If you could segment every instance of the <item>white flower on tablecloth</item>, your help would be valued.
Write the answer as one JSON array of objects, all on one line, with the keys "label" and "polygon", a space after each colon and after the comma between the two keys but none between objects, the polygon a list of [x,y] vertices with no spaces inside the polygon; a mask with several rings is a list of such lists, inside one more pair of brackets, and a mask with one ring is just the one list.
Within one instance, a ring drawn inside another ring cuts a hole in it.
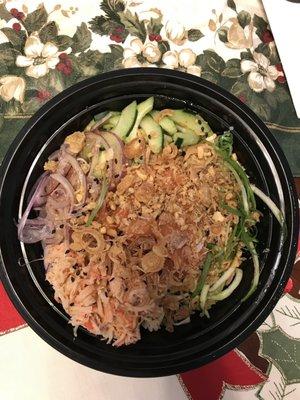
[{"label": "white flower on tablecloth", "polygon": [[0,29],[4,28],[6,25],[6,21],[5,20],[0,18]]},{"label": "white flower on tablecloth", "polygon": [[130,49],[135,52],[136,55],[141,53],[143,51],[144,47],[144,45],[142,41],[138,38],[133,38],[130,42]]},{"label": "white flower on tablecloth", "polygon": [[136,56],[131,56],[127,58],[124,58],[122,62],[124,68],[132,68],[141,67],[142,65],[138,60]]},{"label": "white flower on tablecloth", "polygon": [[186,30],[184,26],[176,20],[172,19],[172,20],[167,21],[165,25],[165,32],[167,39],[178,45],[182,44],[186,38]]},{"label": "white flower on tablecloth", "polygon": [[162,60],[165,65],[164,68],[166,68],[173,69],[178,67],[178,53],[175,51],[168,51],[162,55]]},{"label": "white flower on tablecloth", "polygon": [[234,18],[233,17],[232,22],[227,32],[227,41],[225,45],[230,48],[237,49],[251,48],[253,44],[253,24],[252,22],[244,28],[239,24],[238,19]]},{"label": "white flower on tablecloth", "polygon": [[[149,66],[149,62],[151,64],[159,61],[161,57],[161,52],[156,44],[152,43],[153,42],[143,43],[139,38],[135,37],[130,40],[129,47],[124,48],[123,53],[123,59],[122,63],[125,68],[129,68],[140,67],[145,66],[145,67]],[[148,62],[142,62],[138,59],[138,55],[140,57],[141,52],[143,56]]]},{"label": "white flower on tablecloth", "polygon": [[14,99],[20,101],[22,104],[24,100],[25,84],[25,80],[21,77],[9,75],[5,76],[0,77],[0,95],[3,99],[3,100],[7,102],[14,98]]},{"label": "white flower on tablecloth", "polygon": [[159,61],[161,57],[161,52],[157,46],[152,43],[149,43],[145,45],[143,51],[143,55],[149,62],[154,63]]},{"label": "white flower on tablecloth", "polygon": [[192,65],[188,67],[187,68],[186,72],[196,76],[199,76],[200,78],[202,70],[200,66],[194,65]]},{"label": "white flower on tablecloth", "polygon": [[190,49],[184,49],[179,52],[179,64],[183,67],[187,68],[195,63],[196,59],[196,54]]},{"label": "white flower on tablecloth", "polygon": [[248,82],[251,89],[256,92],[259,93],[266,89],[270,92],[273,92],[276,86],[274,81],[279,77],[279,73],[274,65],[270,65],[270,61],[264,54],[254,52],[253,55],[254,61],[250,60],[241,60],[241,70],[244,74],[249,72],[248,78]]},{"label": "white flower on tablecloth", "polygon": [[20,67],[26,67],[26,75],[38,79],[38,78],[46,75],[49,71],[49,69],[54,69],[59,61],[58,52],[58,48],[53,43],[49,42],[43,44],[36,33],[30,35],[27,39],[25,43],[24,50],[25,55],[18,55],[16,59],[16,65]]}]

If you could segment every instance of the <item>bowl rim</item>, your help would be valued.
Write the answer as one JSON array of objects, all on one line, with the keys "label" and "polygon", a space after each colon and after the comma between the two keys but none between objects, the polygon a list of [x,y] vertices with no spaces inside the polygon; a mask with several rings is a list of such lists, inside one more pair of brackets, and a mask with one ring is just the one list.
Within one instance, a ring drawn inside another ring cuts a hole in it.
[{"label": "bowl rim", "polygon": [[[297,204],[297,197],[294,180],[287,161],[283,152],[275,138],[266,126],[250,108],[233,95],[217,85],[201,78],[178,71],[172,71],[161,68],[131,68],[133,69],[116,70],[97,75],[77,83],[61,92],[46,103],[29,119],[14,139],[7,152],[0,168],[0,205],[7,173],[18,149],[27,135],[37,122],[54,107],[67,98],[73,96],[85,88],[94,84],[121,77],[136,76],[140,78],[154,75],[162,78],[180,78],[182,84],[184,80],[197,84],[197,89],[205,88],[210,91],[210,97],[214,92],[218,99],[223,98],[238,110],[239,114],[249,119],[264,135],[276,152],[283,176],[280,182],[284,181],[289,191],[290,204],[292,211],[291,217],[293,224],[293,229],[290,233],[290,247],[283,266],[281,269],[274,295],[266,301],[265,307],[259,311],[255,311],[255,318],[252,322],[229,341],[215,351],[213,359],[220,357],[240,343],[251,333],[257,329],[271,311],[280,297],[292,270],[297,248],[298,228],[299,222]],[[14,305],[31,328],[45,341],[63,354],[76,361],[87,366],[109,373],[126,376],[143,377],[165,376],[189,370],[212,361],[211,357],[202,357],[200,363],[198,354],[191,360],[182,362],[170,367],[159,367],[150,370],[144,369],[140,371],[128,369],[124,372],[124,368],[106,367],[100,369],[92,360],[73,351],[46,331],[32,316],[22,303],[7,273],[0,243],[0,277],[4,287]]]}]

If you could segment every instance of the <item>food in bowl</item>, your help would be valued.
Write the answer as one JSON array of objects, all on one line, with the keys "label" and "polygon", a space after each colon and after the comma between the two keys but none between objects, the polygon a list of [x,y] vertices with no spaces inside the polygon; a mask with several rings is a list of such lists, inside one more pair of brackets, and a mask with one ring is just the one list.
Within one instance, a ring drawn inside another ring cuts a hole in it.
[{"label": "food in bowl", "polygon": [[[185,110],[166,109],[159,111],[153,109],[154,101],[152,97],[138,104],[135,100],[119,112],[114,111],[98,114],[82,132],[72,132],[58,150],[51,155],[44,166],[45,171],[34,187],[27,207],[18,225],[19,239],[26,243],[43,242],[46,277],[54,289],[54,296],[68,314],[73,327],[82,326],[92,333],[98,335],[117,346],[132,344],[140,339],[140,327],[156,332],[163,324],[170,332],[177,325],[189,322],[191,315],[197,311],[203,316],[209,317],[215,303],[224,300],[233,294],[243,278],[242,260],[250,255],[253,260],[254,272],[251,286],[244,298],[249,297],[256,289],[259,278],[259,261],[255,246],[255,230],[261,214],[256,208],[255,195],[259,196],[271,209],[281,225],[285,226],[282,215],[273,202],[256,187],[250,184],[248,177],[233,151],[233,136],[230,130],[217,136],[202,117]],[[37,212],[36,218],[28,218],[31,212]]]}]

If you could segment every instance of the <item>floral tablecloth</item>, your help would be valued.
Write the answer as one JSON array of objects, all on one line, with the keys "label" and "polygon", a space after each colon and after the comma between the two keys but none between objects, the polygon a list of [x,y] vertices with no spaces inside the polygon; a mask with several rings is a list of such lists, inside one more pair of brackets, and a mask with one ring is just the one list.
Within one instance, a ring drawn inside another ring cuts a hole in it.
[{"label": "floral tablecloth", "polygon": [[[0,162],[14,137],[30,116],[54,95],[78,81],[102,72],[118,68],[157,66],[185,71],[221,85],[245,102],[264,120],[277,138],[285,152],[295,176],[300,176],[299,149],[300,120],[296,116],[285,78],[284,71],[260,0],[178,0],[174,1],[144,0],[129,1],[113,0],[66,0],[62,2],[50,0],[7,1],[0,1]],[[211,364],[178,377],[186,394],[174,382],[174,377],[159,381],[161,393],[155,396],[163,400],[189,398],[206,400],[227,399],[300,399],[300,272],[298,264],[288,285],[287,291],[263,325],[237,349]],[[16,376],[10,376],[9,371],[14,371],[21,386],[26,384],[23,374],[15,369],[17,361],[9,356],[20,343],[19,331],[8,334],[24,325],[0,286],[0,334],[6,334],[0,340],[0,351],[2,358],[0,366],[0,399],[51,399],[54,392],[56,400],[64,399],[65,391],[49,386],[49,379],[43,380],[43,390],[48,390],[50,396],[43,394],[42,385],[30,394],[23,389],[17,398]],[[144,383],[145,391],[125,391],[124,399],[148,399],[154,381]],[[96,387],[100,394],[89,392],[89,399],[117,399],[116,391]],[[80,398],[77,379],[64,383],[65,390],[73,390],[71,400]],[[124,381],[117,377],[108,384],[123,387]],[[26,348],[22,348],[23,356],[21,365],[26,368]],[[87,381],[79,384],[88,389]],[[35,337],[30,337],[30,343],[35,343]],[[29,368],[40,368],[32,363]]]}]

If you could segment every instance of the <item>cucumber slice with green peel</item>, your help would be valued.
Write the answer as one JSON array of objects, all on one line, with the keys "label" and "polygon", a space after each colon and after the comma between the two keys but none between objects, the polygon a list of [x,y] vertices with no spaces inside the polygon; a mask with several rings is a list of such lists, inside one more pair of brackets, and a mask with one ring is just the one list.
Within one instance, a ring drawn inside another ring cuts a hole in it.
[{"label": "cucumber slice with green peel", "polygon": [[206,120],[204,120],[198,113],[197,117],[199,121],[201,131],[206,135],[209,136],[213,135],[214,133]]},{"label": "cucumber slice with green peel", "polygon": [[111,127],[116,127],[120,119],[120,115],[116,115],[114,116],[113,116],[110,118],[109,119],[107,122],[107,124],[113,126]]},{"label": "cucumber slice with green peel", "polygon": [[[164,117],[158,122],[159,124],[166,133],[172,136],[177,132],[176,126],[173,120],[166,116],[167,117]],[[155,118],[159,113],[159,111],[155,110],[154,109],[151,113],[152,116],[155,120]]]},{"label": "cucumber slice with green peel", "polygon": [[122,110],[120,117],[118,121],[118,122],[114,128],[114,133],[118,135],[121,139],[123,139],[127,136],[134,126],[137,115],[137,103],[138,102],[134,101],[131,103]]},{"label": "cucumber slice with green peel", "polygon": [[173,136],[173,140],[177,147],[178,147],[178,144],[176,144],[176,141],[179,141],[181,143],[180,147],[184,147],[193,145],[197,144],[200,140],[200,139],[199,135],[197,135],[192,131],[184,133],[182,132],[178,132]]},{"label": "cucumber slice with green peel", "polygon": [[127,143],[136,138],[137,136],[137,132],[140,124],[145,115],[151,112],[153,108],[154,100],[152,96],[141,103],[137,105],[137,113],[134,125],[133,127],[127,136],[125,140]]},{"label": "cucumber slice with green peel", "polygon": [[202,132],[199,122],[199,121],[196,115],[189,113],[183,110],[172,110],[172,115],[169,115],[169,118],[175,122],[175,124],[176,124],[184,128],[186,128],[192,130],[195,134],[200,135],[204,135],[204,132]]},{"label": "cucumber slice with green peel", "polygon": [[145,136],[149,146],[152,152],[157,154],[161,152],[163,146],[164,140],[164,136],[162,130],[162,129],[158,123],[154,121],[154,120],[150,115],[146,115],[140,122],[140,126],[143,130],[145,132]]}]

